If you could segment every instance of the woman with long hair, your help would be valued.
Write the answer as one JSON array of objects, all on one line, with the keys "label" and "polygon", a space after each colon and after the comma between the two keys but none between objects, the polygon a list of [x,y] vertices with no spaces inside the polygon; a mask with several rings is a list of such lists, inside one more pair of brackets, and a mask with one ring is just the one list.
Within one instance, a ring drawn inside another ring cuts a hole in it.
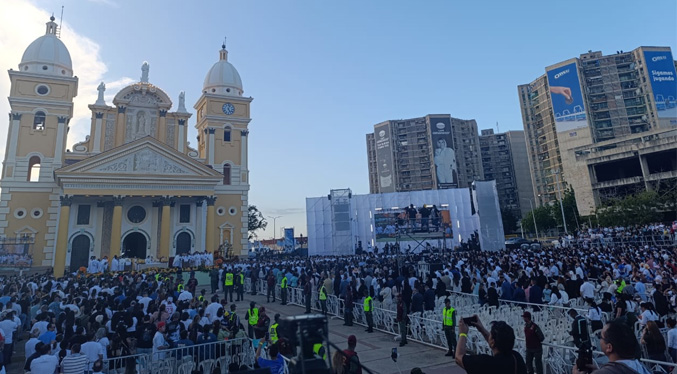
[{"label": "woman with long hair", "polygon": [[331,369],[331,373],[334,374],[344,374],[344,356],[342,352],[337,350],[338,351],[335,351],[332,357],[331,365],[332,365]]},{"label": "woman with long hair", "polygon": [[640,343],[646,348],[647,355],[649,359],[659,361],[667,361],[667,358],[665,354],[666,350],[666,343],[655,321],[648,321],[642,335]]}]

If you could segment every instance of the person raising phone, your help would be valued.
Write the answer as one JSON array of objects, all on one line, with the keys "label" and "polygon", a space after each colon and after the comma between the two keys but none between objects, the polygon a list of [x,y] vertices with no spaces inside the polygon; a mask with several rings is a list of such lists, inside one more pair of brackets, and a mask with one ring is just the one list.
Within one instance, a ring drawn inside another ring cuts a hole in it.
[{"label": "person raising phone", "polygon": [[[490,331],[487,331],[480,321],[478,316],[474,315],[473,317],[460,319],[458,324],[459,334],[458,342],[456,346],[455,359],[456,363],[461,367],[465,369],[468,374],[491,373],[522,374],[526,374],[526,365],[521,355],[517,352],[513,350],[515,340],[515,336],[513,328],[503,321],[498,321],[492,322]],[[492,356],[484,354],[476,355],[466,355],[467,335],[469,330],[468,321],[474,327],[483,335],[492,351]]]},{"label": "person raising phone", "polygon": [[255,358],[256,362],[260,368],[270,368],[270,372],[273,374],[283,374],[284,372],[285,365],[283,357],[279,353],[279,347],[277,343],[269,345],[268,352],[270,359],[265,359],[260,357],[262,349],[265,343],[269,339],[261,339],[257,347]]}]

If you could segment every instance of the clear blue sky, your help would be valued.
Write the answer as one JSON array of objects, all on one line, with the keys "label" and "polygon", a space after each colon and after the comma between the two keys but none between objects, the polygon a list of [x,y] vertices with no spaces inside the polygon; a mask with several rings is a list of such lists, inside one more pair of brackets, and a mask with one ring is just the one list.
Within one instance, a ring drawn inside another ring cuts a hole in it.
[{"label": "clear blue sky", "polygon": [[[365,134],[372,131],[374,124],[389,119],[417,117],[430,113],[449,113],[457,118],[476,119],[480,128],[494,128],[497,121],[501,131],[523,129],[516,87],[544,74],[544,67],[595,49],[607,54],[644,45],[668,46],[677,51],[677,4],[674,0],[630,1],[346,1],[207,1],[37,0],[30,3],[46,11],[59,13],[62,4],[66,6],[64,19],[71,28],[100,46],[99,57],[107,66],[103,81],[114,81],[124,77],[139,78],[141,64],[145,59],[151,64],[150,81],[175,97],[184,89],[189,110],[199,95],[205,74],[216,60],[223,36],[228,36],[229,61],[240,71],[246,95],[254,97],[250,130],[251,204],[257,205],[265,215],[282,215],[276,227],[294,226],[305,235],[305,197],[326,195],[332,188],[352,188],[354,194],[368,193],[368,182]],[[45,31],[42,26],[33,31],[36,38]],[[262,238],[272,235],[272,222]],[[195,145],[195,130],[188,137]]]}]

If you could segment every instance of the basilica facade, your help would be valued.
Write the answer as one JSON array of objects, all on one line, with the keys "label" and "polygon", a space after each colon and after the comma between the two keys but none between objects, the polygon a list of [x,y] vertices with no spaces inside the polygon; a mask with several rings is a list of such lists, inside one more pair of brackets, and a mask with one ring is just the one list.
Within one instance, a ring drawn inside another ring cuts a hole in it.
[{"label": "basilica facade", "polygon": [[[91,255],[100,258],[117,256],[164,259],[186,252],[219,251],[246,256],[248,245],[248,179],[247,144],[251,97],[244,97],[242,82],[236,69],[229,62],[225,44],[219,51],[219,59],[207,73],[200,96],[194,107],[196,114],[194,125],[198,129],[197,149],[190,148],[187,139],[187,129],[193,115],[186,110],[183,93],[178,94],[178,105],[174,105],[169,95],[149,81],[150,65],[142,64],[140,79],[117,93],[110,104],[104,100],[105,83],[98,86],[98,100],[90,105],[91,115],[90,135],[67,151],[66,146],[69,122],[73,115],[73,99],[78,93],[78,78],[74,74],[69,51],[58,36],[58,28],[53,18],[46,25],[46,32],[27,47],[17,70],[9,69],[11,84],[8,138],[0,183],[0,239],[5,243],[26,243],[25,248],[30,247],[33,266],[53,266],[56,276],[86,265]],[[15,251],[21,246],[3,246]]]}]

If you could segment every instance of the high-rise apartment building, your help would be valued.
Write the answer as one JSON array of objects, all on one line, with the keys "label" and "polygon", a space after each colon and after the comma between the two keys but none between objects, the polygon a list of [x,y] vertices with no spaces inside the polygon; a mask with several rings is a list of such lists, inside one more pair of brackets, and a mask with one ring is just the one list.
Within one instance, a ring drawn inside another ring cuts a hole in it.
[{"label": "high-rise apartment building", "polygon": [[524,135],[524,131],[513,131],[495,134],[492,129],[486,129],[481,131],[479,139],[482,164],[483,168],[483,176],[485,180],[495,180],[499,202],[501,209],[509,211],[517,218],[523,217],[530,209],[530,202],[533,198],[533,191],[531,182]]},{"label": "high-rise apartment building", "polygon": [[482,174],[477,127],[475,120],[462,120],[453,118],[447,114],[435,115],[431,114],[424,117],[385,121],[374,126],[374,133],[366,134],[370,189],[370,193],[380,193],[466,187],[473,181],[481,178]]},{"label": "high-rise apartment building", "polygon": [[674,61],[669,47],[640,47],[632,51],[603,56],[601,52],[589,52],[546,68],[546,73],[531,83],[518,87],[534,188],[541,204],[556,199],[566,183],[575,190],[579,212],[584,215],[589,214],[606,199],[657,187],[661,183],[677,180],[677,166],[674,158],[677,136],[677,87]]}]

